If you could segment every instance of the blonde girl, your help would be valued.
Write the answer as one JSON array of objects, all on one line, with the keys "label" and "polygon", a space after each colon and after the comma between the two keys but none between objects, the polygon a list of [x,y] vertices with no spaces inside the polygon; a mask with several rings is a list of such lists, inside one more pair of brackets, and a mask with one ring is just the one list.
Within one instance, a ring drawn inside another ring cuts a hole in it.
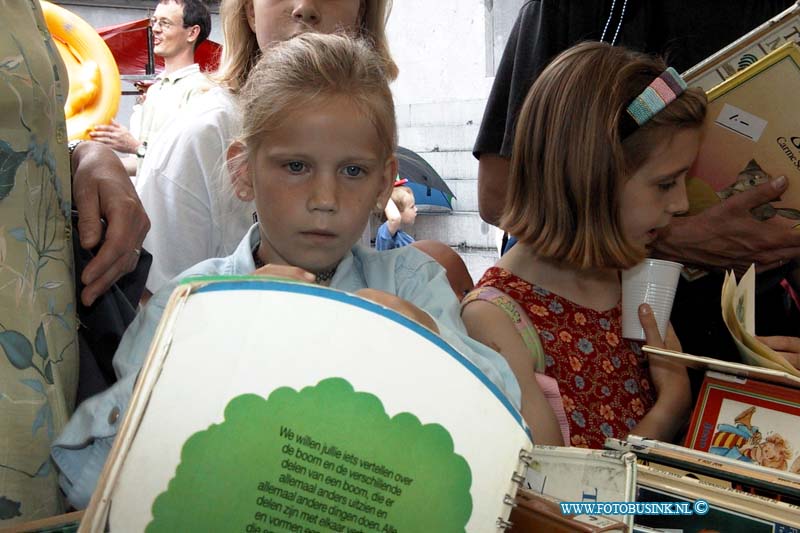
[{"label": "blonde girl", "polygon": [[[393,103],[383,59],[367,43],[342,36],[310,33],[269,47],[241,91],[240,102],[244,122],[240,138],[228,149],[228,163],[237,195],[245,202],[254,201],[259,217],[230,256],[201,262],[179,276],[264,274],[289,277],[354,293],[392,308],[437,333],[479,367],[518,407],[520,390],[503,357],[468,337],[459,317],[459,305],[443,270],[433,259],[411,246],[383,253],[357,244],[375,205],[386,205],[396,173],[396,128]],[[130,397],[133,385],[168,299],[179,278],[174,279],[156,293],[125,334],[113,361],[120,378],[111,389],[84,402],[56,442],[52,454],[61,471],[62,486],[75,507],[86,506]]]},{"label": "blonde girl", "polygon": [[193,103],[172,126],[163,132],[153,146],[149,146],[137,179],[137,189],[153,225],[144,246],[154,257],[147,283],[148,292],[154,292],[179,273],[202,260],[230,254],[254,220],[255,207],[252,202],[243,203],[234,197],[224,163],[224,150],[240,132],[241,119],[233,98],[241,89],[262,52],[273,43],[283,41],[306,32],[344,32],[368,39],[381,59],[391,80],[396,77],[397,69],[390,56],[384,28],[391,6],[390,0],[223,0],[219,9],[224,38],[223,54],[219,69],[212,77],[220,85]]},{"label": "blonde girl", "polygon": [[[601,43],[583,43],[560,54],[545,70],[527,95],[517,126],[509,192],[501,225],[520,242],[478,281],[479,289],[466,298],[462,316],[472,337],[502,352],[515,372],[523,392],[523,413],[538,442],[602,448],[605,437],[624,438],[629,432],[669,441],[685,421],[691,398],[686,371],[655,360],[648,363],[637,343],[622,338],[620,320],[621,271],[645,259],[650,246],[675,215],[687,209],[685,177],[699,147],[699,128],[705,115],[706,101],[703,91],[685,88],[678,75],[658,59]],[[646,305],[639,313],[651,344],[663,344]],[[679,347],[670,327],[666,344]],[[544,399],[556,386],[555,399]]]}]

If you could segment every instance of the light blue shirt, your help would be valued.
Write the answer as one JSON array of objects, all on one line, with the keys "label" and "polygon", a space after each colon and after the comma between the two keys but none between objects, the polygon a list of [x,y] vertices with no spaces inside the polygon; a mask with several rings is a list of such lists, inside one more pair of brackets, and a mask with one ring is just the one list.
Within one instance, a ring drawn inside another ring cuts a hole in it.
[{"label": "light blue shirt", "polygon": [[[69,500],[77,509],[87,506],[128,405],[136,378],[146,356],[168,299],[181,278],[200,275],[248,275],[255,270],[253,254],[259,243],[258,225],[254,225],[231,256],[206,260],[191,268],[159,290],[125,332],[113,361],[115,371],[119,379],[111,388],[83,402],[52,446],[52,456],[61,471],[59,481]],[[445,270],[429,256],[410,246],[382,253],[357,244],[340,262],[330,287],[352,293],[364,288],[378,289],[407,300],[429,314],[437,324],[441,337],[473,363],[496,385],[501,389],[516,408],[520,408],[520,388],[504,358],[489,348],[468,337],[459,314],[459,304],[447,280]]]},{"label": "light blue shirt", "polygon": [[388,222],[384,222],[379,228],[376,234],[376,249],[380,251],[404,247],[411,244],[416,241],[412,236],[405,232],[398,229],[394,235],[391,234],[388,226]]}]

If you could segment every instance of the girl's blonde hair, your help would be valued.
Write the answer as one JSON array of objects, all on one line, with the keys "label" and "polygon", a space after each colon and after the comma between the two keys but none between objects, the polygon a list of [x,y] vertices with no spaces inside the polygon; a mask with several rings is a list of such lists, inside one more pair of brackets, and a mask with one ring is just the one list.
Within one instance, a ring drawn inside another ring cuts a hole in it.
[{"label": "girl's blonde hair", "polygon": [[366,41],[342,35],[307,33],[284,42],[276,43],[268,48],[253,69],[239,96],[243,120],[241,140],[252,154],[264,135],[279,127],[293,111],[310,107],[328,98],[345,97],[353,101],[375,127],[387,158],[394,153],[398,141],[393,100],[389,85],[389,76],[385,73],[386,63],[376,50]]},{"label": "girl's blonde hair", "polygon": [[391,194],[391,198],[401,213],[410,205],[414,198],[413,191],[408,186],[395,186]]},{"label": "girl's blonde hair", "polygon": [[[261,55],[256,36],[250,27],[247,17],[247,5],[255,0],[222,0],[220,11],[224,43],[218,70],[210,76],[218,83],[235,93],[239,91],[247,80],[249,74]],[[358,30],[358,36],[370,42],[385,64],[385,70],[391,82],[397,77],[398,69],[391,56],[385,30],[385,25],[391,10],[392,0],[361,0],[364,4],[364,11]]]},{"label": "girl's blonde hair", "polygon": [[630,126],[626,108],[666,67],[663,60],[604,43],[591,42],[576,45],[555,58],[537,79],[527,96],[518,119],[511,165],[510,182],[501,227],[531,247],[538,256],[577,268],[629,268],[643,259],[642,251],[627,241],[622,233],[620,219],[620,191],[623,184],[647,159],[658,145],[682,128],[700,128],[705,116],[707,98],[701,89],[689,89],[641,127]]}]

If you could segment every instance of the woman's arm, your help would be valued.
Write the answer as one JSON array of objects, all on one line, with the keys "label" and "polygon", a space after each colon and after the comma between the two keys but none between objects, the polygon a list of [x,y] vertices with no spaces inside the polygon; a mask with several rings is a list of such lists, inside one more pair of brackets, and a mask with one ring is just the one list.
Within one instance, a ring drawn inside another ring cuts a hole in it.
[{"label": "woman's arm", "polygon": [[491,303],[482,301],[474,301],[465,306],[462,312],[462,318],[470,337],[493,349],[504,356],[518,381],[522,392],[521,409],[523,417],[532,430],[535,444],[541,444],[565,446],[557,419],[535,378],[533,363],[531,356],[520,335],[503,310]]}]

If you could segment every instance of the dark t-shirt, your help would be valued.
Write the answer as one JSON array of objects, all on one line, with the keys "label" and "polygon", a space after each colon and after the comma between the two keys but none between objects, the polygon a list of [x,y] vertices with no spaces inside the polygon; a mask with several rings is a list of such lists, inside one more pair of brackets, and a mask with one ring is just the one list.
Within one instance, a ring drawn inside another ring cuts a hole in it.
[{"label": "dark t-shirt", "polygon": [[681,73],[795,3],[793,0],[753,0],[747,1],[705,0],[689,3],[661,0],[628,0],[623,14],[623,1],[617,0],[611,14],[612,0],[530,0],[523,5],[507,42],[487,104],[474,150],[476,157],[481,153],[492,153],[510,157],[512,151],[515,121],[530,86],[547,64],[560,52],[581,41],[600,39],[608,22],[604,41],[611,42],[619,26],[616,43],[639,51],[663,55],[669,64]]},{"label": "dark t-shirt", "polygon": [[[681,73],[794,4],[794,0],[703,0],[690,3],[661,0],[629,0],[622,15],[623,1],[617,0],[611,14],[612,0],[529,0],[523,5],[510,35],[500,63],[473,151],[476,157],[488,153],[510,157],[513,145],[515,121],[529,89],[538,75],[558,53],[581,41],[600,39],[607,22],[605,41],[611,43],[619,25],[616,43],[640,51],[663,55],[669,64]],[[737,359],[738,355],[721,317],[720,298],[722,275],[714,273],[690,284],[682,279],[673,309],[672,322],[686,352],[726,359]],[[772,271],[768,277],[760,276],[760,291],[756,306],[758,310],[757,332],[762,335],[800,335],[800,320],[781,287],[774,282],[782,273]]]}]

